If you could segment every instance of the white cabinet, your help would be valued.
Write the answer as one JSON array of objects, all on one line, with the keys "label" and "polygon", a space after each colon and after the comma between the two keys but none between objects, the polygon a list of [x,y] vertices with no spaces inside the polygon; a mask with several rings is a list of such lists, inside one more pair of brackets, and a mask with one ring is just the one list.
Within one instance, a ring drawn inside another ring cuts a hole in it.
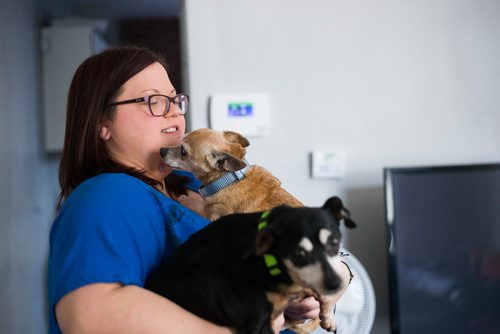
[{"label": "white cabinet", "polygon": [[86,58],[107,48],[107,43],[95,27],[84,25],[57,25],[42,28],[41,42],[42,56],[42,78],[44,143],[45,151],[50,152],[61,152],[63,147],[65,130],[67,98],[70,84],[73,76],[78,67]]}]

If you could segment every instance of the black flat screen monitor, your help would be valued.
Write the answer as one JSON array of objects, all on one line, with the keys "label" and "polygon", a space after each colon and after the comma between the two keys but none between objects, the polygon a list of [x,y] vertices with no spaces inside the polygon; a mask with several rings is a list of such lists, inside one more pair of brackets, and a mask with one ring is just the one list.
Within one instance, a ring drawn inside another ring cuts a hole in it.
[{"label": "black flat screen monitor", "polygon": [[389,273],[391,330],[394,334],[451,333],[476,333],[481,334],[500,333],[500,164],[405,168],[384,168]]}]

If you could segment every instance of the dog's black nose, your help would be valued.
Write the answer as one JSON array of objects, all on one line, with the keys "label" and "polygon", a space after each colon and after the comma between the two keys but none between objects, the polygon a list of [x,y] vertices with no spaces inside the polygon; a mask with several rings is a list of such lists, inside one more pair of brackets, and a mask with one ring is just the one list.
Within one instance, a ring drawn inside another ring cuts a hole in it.
[{"label": "dog's black nose", "polygon": [[167,154],[168,152],[168,148],[164,148],[166,147],[160,149],[160,153],[163,159]]},{"label": "dog's black nose", "polygon": [[335,276],[330,276],[329,278],[325,279],[325,282],[324,282],[326,290],[331,291],[335,291],[340,287],[341,283],[341,281],[339,277]]}]

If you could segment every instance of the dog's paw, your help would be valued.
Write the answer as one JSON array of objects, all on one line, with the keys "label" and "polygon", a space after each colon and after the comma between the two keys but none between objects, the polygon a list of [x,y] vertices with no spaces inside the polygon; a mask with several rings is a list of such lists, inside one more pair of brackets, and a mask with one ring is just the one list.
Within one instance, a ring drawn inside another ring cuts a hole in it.
[{"label": "dog's paw", "polygon": [[333,313],[334,299],[336,298],[332,295],[320,295],[318,299],[320,303],[320,312],[319,316],[320,322],[320,326],[327,331],[331,332],[335,331],[337,326],[335,317]]},{"label": "dog's paw", "polygon": [[203,197],[199,194],[196,192],[188,190],[186,195],[181,195],[176,199],[179,203],[200,215],[203,215],[205,207],[205,201]]},{"label": "dog's paw", "polygon": [[294,320],[287,318],[285,323],[285,327],[291,331],[297,334],[306,334],[310,333],[316,329],[320,324],[320,318],[311,319],[305,320]]},{"label": "dog's paw", "polygon": [[337,325],[335,317],[332,312],[331,313],[330,311],[328,315],[322,314],[320,314],[320,326],[324,329],[329,332],[335,332],[337,327]]},{"label": "dog's paw", "polygon": [[325,330],[329,332],[336,332],[337,326],[335,315],[333,313],[331,309],[330,310],[325,312],[321,312],[319,316],[320,322],[320,326]]}]

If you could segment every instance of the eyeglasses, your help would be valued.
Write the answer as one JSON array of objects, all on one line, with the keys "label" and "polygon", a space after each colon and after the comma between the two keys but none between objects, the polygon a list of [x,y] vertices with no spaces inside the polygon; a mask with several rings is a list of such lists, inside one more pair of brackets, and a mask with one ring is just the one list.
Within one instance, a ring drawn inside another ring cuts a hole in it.
[{"label": "eyeglasses", "polygon": [[173,97],[171,97],[161,94],[152,94],[144,97],[121,101],[111,103],[107,106],[112,106],[125,104],[136,103],[147,103],[150,111],[152,115],[158,117],[165,116],[168,112],[172,103],[177,106],[180,110],[180,114],[183,115],[187,112],[189,101],[189,96],[185,94],[179,94]]}]

